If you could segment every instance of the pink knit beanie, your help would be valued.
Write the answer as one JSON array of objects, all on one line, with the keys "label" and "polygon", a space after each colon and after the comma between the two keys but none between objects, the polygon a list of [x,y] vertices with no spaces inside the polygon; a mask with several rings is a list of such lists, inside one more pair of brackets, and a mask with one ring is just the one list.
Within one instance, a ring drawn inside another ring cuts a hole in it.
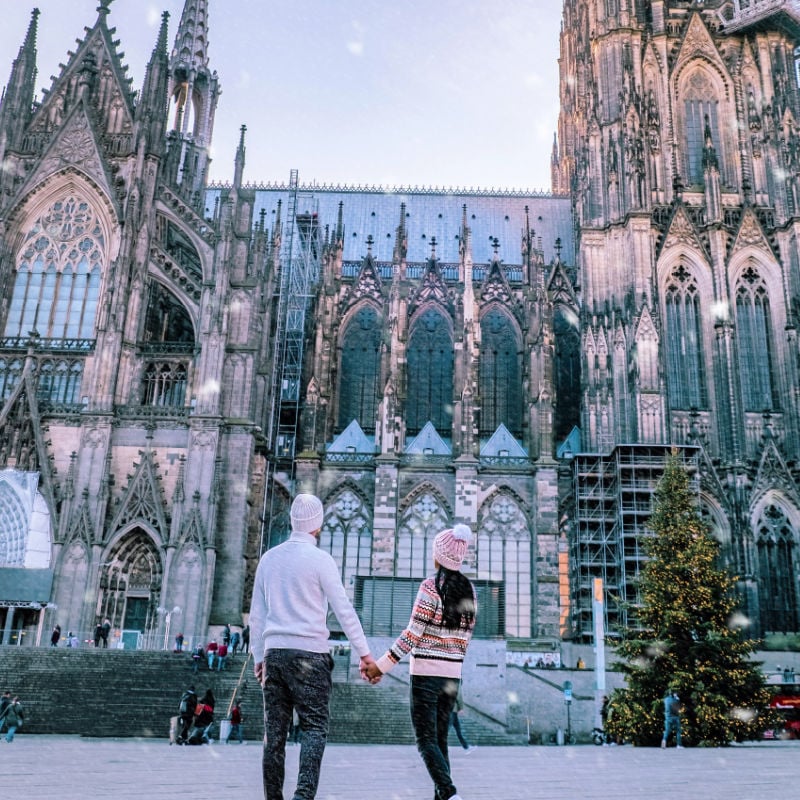
[{"label": "pink knit beanie", "polygon": [[290,515],[292,532],[312,533],[322,528],[324,517],[324,510],[321,502],[316,496],[309,494],[298,494],[292,504]]},{"label": "pink knit beanie", "polygon": [[451,529],[442,530],[435,538],[433,544],[433,557],[441,566],[454,571],[459,570],[466,554],[472,535],[469,527],[463,524],[457,524]]}]

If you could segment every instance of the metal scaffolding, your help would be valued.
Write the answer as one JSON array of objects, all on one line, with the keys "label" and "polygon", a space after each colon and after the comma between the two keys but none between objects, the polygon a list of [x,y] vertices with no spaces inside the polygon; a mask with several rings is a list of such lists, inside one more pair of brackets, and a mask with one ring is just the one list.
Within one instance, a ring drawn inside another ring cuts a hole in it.
[{"label": "metal scaffolding", "polygon": [[[636,610],[641,604],[636,580],[646,559],[645,540],[653,535],[647,526],[653,507],[654,494],[674,445],[619,445],[609,454],[577,454],[573,461],[574,520],[569,543],[571,598],[570,628],[575,641],[591,642],[593,633],[592,614],[592,587],[594,578],[601,578],[606,592],[604,629],[607,637],[614,638],[621,629],[636,626]],[[676,448],[685,465],[697,476],[697,447]]]},{"label": "metal scaffolding", "polygon": [[276,328],[274,338],[270,389],[271,399],[267,431],[267,451],[268,457],[266,490],[270,498],[269,524],[266,538],[262,535],[261,551],[275,544],[273,533],[276,493],[272,490],[276,474],[282,472],[291,486],[294,479],[294,468],[302,400],[304,359],[307,336],[307,318],[320,272],[320,243],[317,201],[312,194],[298,192],[298,170],[291,170],[289,186],[288,211],[282,238],[279,265]]}]

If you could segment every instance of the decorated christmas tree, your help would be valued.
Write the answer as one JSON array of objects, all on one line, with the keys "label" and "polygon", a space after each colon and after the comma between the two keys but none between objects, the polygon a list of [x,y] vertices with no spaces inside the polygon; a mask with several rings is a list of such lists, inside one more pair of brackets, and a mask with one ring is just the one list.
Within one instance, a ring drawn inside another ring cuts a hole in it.
[{"label": "decorated christmas tree", "polygon": [[624,660],[618,665],[627,676],[627,688],[612,693],[607,731],[613,738],[641,745],[658,745],[664,729],[664,696],[673,690],[681,697],[683,745],[716,746],[758,737],[769,722],[769,693],[757,663],[748,658],[758,644],[744,635],[748,621],[736,611],[735,578],[717,565],[719,546],[699,514],[695,495],[691,491],[688,474],[675,454],[669,459],[656,491],[654,511],[648,525],[654,535],[648,541],[648,559],[638,578],[641,601],[635,625],[624,631],[616,653]]}]

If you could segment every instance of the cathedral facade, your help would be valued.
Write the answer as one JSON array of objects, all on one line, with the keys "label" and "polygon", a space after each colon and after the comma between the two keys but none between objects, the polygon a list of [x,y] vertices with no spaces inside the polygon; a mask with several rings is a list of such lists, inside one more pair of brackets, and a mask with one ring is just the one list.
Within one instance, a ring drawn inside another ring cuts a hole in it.
[{"label": "cathedral facade", "polygon": [[[221,82],[208,60],[208,1],[187,0],[171,48],[165,16],[140,90],[134,94],[108,21],[108,1],[42,99],[34,98],[37,11],[33,15],[0,106],[0,528],[4,642],[54,624],[87,632],[103,619],[141,645],[166,641],[170,628],[202,641],[216,625],[243,623],[259,554],[287,537],[287,508],[295,491],[317,492],[327,509],[320,545],[332,553],[369,635],[391,635],[406,621],[417,581],[430,569],[430,541],[441,528],[462,521],[475,532],[468,570],[479,591],[481,637],[555,649],[560,637],[583,637],[588,580],[601,576],[615,592],[630,543],[646,534],[625,522],[625,474],[651,487],[670,448],[680,447],[696,471],[701,505],[740,581],[743,603],[757,631],[798,631],[800,495],[796,487],[800,386],[796,329],[800,287],[796,47],[800,22],[792,3],[565,0],[561,50],[561,107],[550,194],[304,185],[294,173],[285,184],[245,183],[246,131],[243,126],[230,184],[208,185],[207,169]],[[600,491],[608,524],[598,528],[592,503]],[[617,478],[595,487],[597,469]]]}]

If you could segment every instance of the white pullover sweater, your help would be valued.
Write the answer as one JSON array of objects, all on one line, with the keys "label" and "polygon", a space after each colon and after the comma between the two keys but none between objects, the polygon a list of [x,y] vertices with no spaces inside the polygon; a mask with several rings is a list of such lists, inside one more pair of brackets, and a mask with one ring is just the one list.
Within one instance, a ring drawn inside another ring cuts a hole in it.
[{"label": "white pullover sweater", "polygon": [[329,651],[329,633],[326,623],[328,604],[332,608],[353,649],[360,657],[369,654],[370,650],[360,622],[342,584],[338,568],[330,554],[318,548],[316,539],[312,534],[292,532],[289,540],[266,552],[261,559],[256,572],[249,621],[251,632],[251,647],[256,663],[263,661],[266,649],[295,649],[321,653]]}]

